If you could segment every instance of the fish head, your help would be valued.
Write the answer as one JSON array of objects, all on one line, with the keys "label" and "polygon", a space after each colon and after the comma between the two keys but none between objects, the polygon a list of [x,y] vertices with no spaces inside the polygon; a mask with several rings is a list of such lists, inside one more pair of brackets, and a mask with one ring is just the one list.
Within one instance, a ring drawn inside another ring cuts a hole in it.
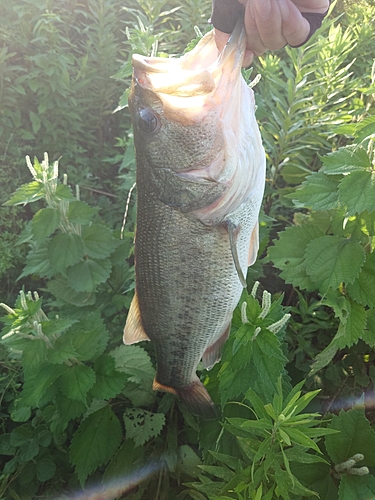
[{"label": "fish head", "polygon": [[[133,125],[138,164],[146,165],[147,175],[156,185],[161,201],[187,211],[193,211],[199,217],[207,220],[213,217],[210,207],[219,200],[214,218],[219,219],[242,202],[251,183],[252,175],[244,188],[232,190],[238,171],[238,158],[242,155],[243,142],[251,143],[252,132],[246,137],[249,127],[258,129],[254,117],[255,108],[252,92],[246,85],[241,75],[241,68],[246,46],[245,34],[242,23],[238,23],[226,46],[220,54],[212,31],[205,35],[193,50],[179,58],[148,57],[133,55],[133,79],[129,102]],[[256,141],[260,141],[259,132]]]}]

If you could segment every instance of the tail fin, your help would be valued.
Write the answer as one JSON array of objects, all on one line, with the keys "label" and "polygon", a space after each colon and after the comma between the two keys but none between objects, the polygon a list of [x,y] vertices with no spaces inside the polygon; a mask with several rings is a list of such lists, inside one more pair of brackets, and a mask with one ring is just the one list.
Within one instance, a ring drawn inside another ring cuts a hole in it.
[{"label": "tail fin", "polygon": [[197,380],[186,386],[177,388],[161,385],[155,378],[153,385],[153,390],[160,390],[174,394],[176,394],[192,413],[205,419],[214,419],[218,418],[218,413],[207,391],[201,382]]}]

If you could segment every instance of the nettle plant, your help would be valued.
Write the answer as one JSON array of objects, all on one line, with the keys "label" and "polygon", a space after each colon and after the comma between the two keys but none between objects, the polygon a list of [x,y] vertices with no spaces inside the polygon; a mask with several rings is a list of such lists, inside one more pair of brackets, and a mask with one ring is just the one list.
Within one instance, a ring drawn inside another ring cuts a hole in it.
[{"label": "nettle plant", "polygon": [[304,213],[296,213],[294,218],[295,224],[279,234],[279,238],[269,250],[269,256],[275,266],[282,270],[281,276],[286,282],[307,291],[318,291],[321,296],[321,303],[331,308],[339,321],[339,326],[336,334],[329,344],[317,357],[312,369],[312,374],[328,365],[339,350],[352,347],[361,340],[367,344],[369,352],[375,345],[375,252],[375,162],[374,147],[375,117],[369,117],[355,124],[342,126],[339,130],[354,137],[354,142],[322,157],[322,168],[308,176],[301,186],[288,196],[297,208],[309,210]]}]

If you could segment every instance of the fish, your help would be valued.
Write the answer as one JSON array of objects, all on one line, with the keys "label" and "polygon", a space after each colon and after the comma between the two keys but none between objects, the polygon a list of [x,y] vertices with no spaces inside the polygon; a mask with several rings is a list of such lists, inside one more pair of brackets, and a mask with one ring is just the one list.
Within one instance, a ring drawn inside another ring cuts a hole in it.
[{"label": "fish", "polygon": [[254,94],[242,77],[241,70],[246,44],[243,22],[238,22],[227,44],[220,53],[216,46],[213,31],[204,35],[194,49],[180,57],[152,57],[133,55],[133,76],[129,100],[129,107],[133,126],[136,164],[137,206],[135,245],[135,293],[126,320],[123,341],[128,345],[150,339],[154,347],[157,367],[153,389],[174,394],[195,414],[206,419],[217,418],[218,412],[207,390],[195,372],[201,360],[204,368],[211,369],[220,359],[221,350],[230,333],[232,315],[246,284],[247,269],[256,259],[259,245],[258,220],[265,184],[265,153],[256,119]]}]

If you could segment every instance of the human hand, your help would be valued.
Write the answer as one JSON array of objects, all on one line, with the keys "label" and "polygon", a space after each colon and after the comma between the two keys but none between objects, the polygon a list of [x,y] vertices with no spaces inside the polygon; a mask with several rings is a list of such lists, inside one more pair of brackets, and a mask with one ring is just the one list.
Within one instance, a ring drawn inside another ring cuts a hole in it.
[{"label": "human hand", "polygon": [[[308,39],[310,31],[310,24],[302,15],[302,13],[319,13],[323,14],[328,10],[329,4],[329,0],[238,0],[238,2],[244,6],[245,10],[244,20],[247,39],[247,48],[244,59],[243,66],[248,66],[252,63],[254,56],[258,56],[262,54],[267,50],[277,50],[288,44],[292,46],[298,46]],[[221,50],[227,42],[230,35],[215,28],[215,38],[217,46]]]}]

